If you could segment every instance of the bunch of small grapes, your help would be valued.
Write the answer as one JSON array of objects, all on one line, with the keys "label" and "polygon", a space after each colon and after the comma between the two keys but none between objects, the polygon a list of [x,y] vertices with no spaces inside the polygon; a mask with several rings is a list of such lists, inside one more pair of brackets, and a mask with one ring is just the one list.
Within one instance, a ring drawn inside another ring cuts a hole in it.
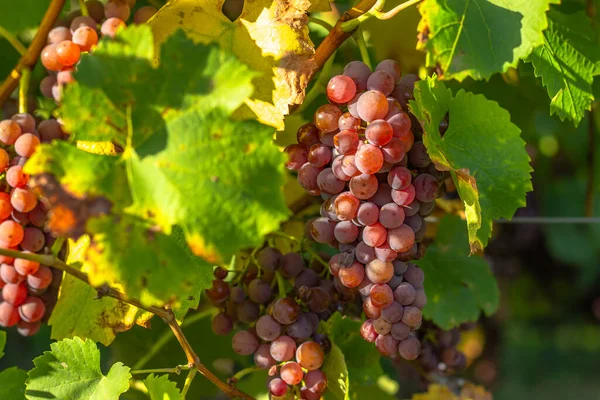
[{"label": "bunch of small grapes", "polygon": [[421,128],[406,107],[416,80],[412,75],[401,77],[399,64],[392,59],[379,63],[373,73],[365,63],[353,61],[346,66],[342,75],[334,76],[327,85],[327,95],[330,103],[317,108],[313,123],[304,124],[297,132],[297,143],[286,147],[288,157],[287,168],[298,172],[298,181],[311,195],[322,195],[321,217],[307,221],[307,234],[316,241],[336,247],[341,252],[330,259],[330,271],[334,278],[334,284],[359,292],[363,299],[362,308],[367,319],[361,327],[363,339],[374,343],[383,355],[415,360],[419,354],[420,344],[414,331],[421,326],[421,311],[427,300],[423,287],[424,272],[415,265],[405,262],[420,257],[425,249],[417,242],[424,237],[426,229],[424,218],[433,212],[443,176],[433,165],[422,142],[418,140]]},{"label": "bunch of small grapes", "polygon": [[[298,388],[303,399],[319,399],[327,386],[327,378],[320,369],[331,346],[329,339],[318,331],[320,321],[328,319],[337,308],[339,296],[331,280],[320,277],[326,267],[315,261],[307,265],[301,254],[294,252],[283,254],[276,248],[266,247],[257,253],[256,263],[250,263],[242,274],[230,282],[225,281],[229,272],[221,268],[215,270],[215,279],[211,288],[206,293],[211,302],[223,310],[212,319],[213,332],[224,336],[232,332],[235,322],[240,328],[232,338],[233,351],[241,355],[253,355],[256,366],[269,371],[269,389],[272,396],[277,397],[283,396]],[[292,284],[286,294],[281,294],[275,274]]]},{"label": "bunch of small grapes", "polygon": [[[434,372],[440,374],[447,375],[463,371],[467,365],[466,355],[456,348],[460,341],[461,335],[461,328],[456,328],[446,331],[440,329],[429,323],[424,331],[428,334],[424,334],[422,340],[422,350],[419,361],[425,372]],[[465,325],[464,330],[470,327]]]},{"label": "bunch of small grapes", "polygon": [[[113,38],[119,30],[126,26],[126,22],[130,17],[132,8],[135,6],[136,0],[111,0],[105,5],[98,0],[87,0],[85,5],[89,15],[84,17],[79,10],[73,12],[63,21],[49,32],[47,45],[41,52],[41,63],[51,73],[40,82],[40,90],[45,97],[54,99],[60,103],[63,87],[68,84],[74,82],[73,72],[80,59],[82,53],[89,52],[97,45],[100,35]],[[133,16],[133,23],[138,24],[144,23],[156,13],[157,9],[152,6],[145,6],[138,9]]]},{"label": "bunch of small grapes", "polygon": [[[40,141],[48,141],[59,138],[62,131],[55,120],[44,121],[36,128],[36,120],[29,114],[15,114],[11,119],[0,121],[0,172],[2,173],[0,181],[0,248],[19,250],[30,253],[48,253],[54,241],[54,237],[43,231],[47,217],[47,211],[37,198],[33,190],[28,186],[29,176],[23,172],[23,165],[40,144]],[[43,317],[48,315],[56,295],[56,290],[48,290],[53,282],[60,279],[60,272],[33,261],[5,256],[0,256],[0,287],[1,291],[0,316],[0,326],[7,327],[17,326],[18,332],[24,336],[31,336],[38,331]]]}]

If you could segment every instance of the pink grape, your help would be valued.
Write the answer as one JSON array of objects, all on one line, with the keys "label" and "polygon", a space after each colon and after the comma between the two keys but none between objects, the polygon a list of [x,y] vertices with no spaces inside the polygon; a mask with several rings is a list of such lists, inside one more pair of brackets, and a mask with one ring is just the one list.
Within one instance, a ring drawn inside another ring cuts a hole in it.
[{"label": "pink grape", "polygon": [[382,119],[387,115],[389,108],[386,95],[378,91],[370,90],[360,95],[356,106],[358,115],[363,121],[370,122],[378,119]]},{"label": "pink grape", "polygon": [[367,87],[367,83],[368,79],[371,74],[371,69],[364,63],[360,61],[352,61],[346,65],[344,69],[343,74],[351,78],[355,83],[357,91],[364,91]]},{"label": "pink grape", "polygon": [[341,131],[346,130],[352,130],[357,131],[360,127],[361,123],[360,119],[357,118],[353,116],[350,112],[345,112],[347,113],[342,114],[339,119],[338,122],[338,126]]},{"label": "pink grape", "polygon": [[398,166],[393,168],[388,172],[387,181],[388,183],[393,189],[400,190],[406,189],[411,183],[412,177],[410,170],[409,171],[406,167]]},{"label": "pink grape", "polygon": [[398,112],[400,113],[395,114],[387,119],[387,121],[392,127],[394,136],[400,138],[405,136],[410,131],[412,126],[412,122],[410,118],[407,113],[403,112]]},{"label": "pink grape", "polygon": [[306,373],[304,377],[305,384],[307,388],[311,391],[316,393],[320,393],[324,392],[327,387],[328,383],[327,376],[320,370],[313,370]]},{"label": "pink grape", "polygon": [[15,284],[22,282],[27,278],[17,272],[13,265],[7,264],[2,264],[0,267],[0,278],[4,283]]},{"label": "pink grape", "polygon": [[376,66],[375,70],[377,71],[381,70],[385,71],[390,74],[395,82],[399,80],[401,76],[401,69],[400,64],[395,60],[391,59],[387,59],[382,61]]},{"label": "pink grape", "polygon": [[344,155],[349,154],[353,154],[357,151],[359,143],[359,138],[357,132],[352,130],[342,130],[334,136],[334,145],[340,154]]},{"label": "pink grape", "polygon": [[[379,318],[374,321],[373,322],[373,326],[376,332],[380,335],[387,335],[389,334],[391,330],[392,324],[387,321],[381,316]],[[383,314],[383,310],[382,308],[382,312]]]},{"label": "pink grape", "polygon": [[7,302],[16,307],[21,305],[26,301],[28,294],[27,287],[22,283],[17,283],[15,284],[7,284],[3,287],[2,292],[2,296],[3,300]]},{"label": "pink grape", "polygon": [[307,190],[313,190],[318,188],[317,178],[322,169],[314,166],[306,162],[300,169],[298,173],[298,181],[303,188]]},{"label": "pink grape", "polygon": [[335,177],[342,181],[348,181],[352,178],[344,173],[342,166],[344,156],[340,155],[333,160],[331,168]]},{"label": "pink grape", "polygon": [[354,262],[351,266],[344,268],[340,268],[338,276],[343,285],[349,288],[353,288],[359,286],[364,278],[365,274],[365,270],[362,264],[358,262]]},{"label": "pink grape", "polygon": [[422,320],[422,313],[417,307],[411,306],[404,307],[404,312],[402,317],[401,322],[413,329],[417,329],[421,326]]},{"label": "pink grape", "polygon": [[391,336],[397,340],[402,340],[406,339],[409,335],[410,333],[410,329],[408,326],[401,322],[392,323]]},{"label": "pink grape", "polygon": [[402,282],[394,291],[394,295],[395,301],[404,306],[410,305],[414,301],[416,296],[416,292],[414,288],[410,283],[406,282]]},{"label": "pink grape", "polygon": [[378,182],[377,178],[373,175],[366,174],[362,174],[357,176],[352,177],[349,184],[349,188],[352,194],[359,199],[365,200],[373,196],[376,192],[378,188]]},{"label": "pink grape", "polygon": [[392,289],[386,284],[374,284],[370,292],[371,301],[374,306],[380,308],[384,308],[390,306],[394,300],[394,295]]},{"label": "pink grape", "polygon": [[292,144],[287,146],[284,150],[288,157],[285,166],[290,170],[298,171],[302,166],[308,162],[308,151],[306,147],[302,145],[296,144]]},{"label": "pink grape", "polygon": [[348,103],[347,105],[348,109],[348,113],[353,117],[360,121],[360,116],[358,113],[358,101],[360,97],[362,94],[362,92],[358,92]]},{"label": "pink grape", "polygon": [[375,248],[374,251],[376,258],[382,261],[393,261],[397,256],[397,252],[391,249],[387,242]]},{"label": "pink grape", "polygon": [[368,200],[380,207],[384,205],[393,201],[391,193],[392,189],[387,183],[381,182],[377,191],[373,197]]},{"label": "pink grape", "polygon": [[403,313],[403,307],[399,302],[393,301],[390,305],[382,309],[382,313],[381,314],[384,319],[389,322],[393,324],[401,320]]},{"label": "pink grape", "polygon": [[393,136],[393,130],[391,125],[387,122],[383,120],[375,120],[368,125],[365,131],[365,136],[370,143],[376,146],[383,146],[390,142]]},{"label": "pink grape", "polygon": [[386,283],[390,281],[394,274],[394,268],[392,262],[386,262],[376,259],[366,265],[365,270],[366,275],[372,282],[376,284],[381,283]]},{"label": "pink grape", "polygon": [[254,353],[254,359],[255,365],[259,368],[267,370],[278,363],[273,359],[270,353],[270,345],[266,344],[261,344]]},{"label": "pink grape", "polygon": [[377,70],[368,77],[367,83],[367,89],[370,91],[378,91],[382,93],[386,96],[391,94],[395,87],[395,79],[391,74],[384,70]]},{"label": "pink grape", "polygon": [[269,382],[269,390],[272,396],[278,397],[282,397],[287,393],[288,389],[288,387],[286,383],[280,378],[276,378]]},{"label": "pink grape", "polygon": [[388,112],[384,118],[384,120],[388,121],[389,123],[389,119],[393,116],[403,111],[400,104],[395,98],[387,96],[388,103]]},{"label": "pink grape", "polygon": [[334,229],[334,234],[337,241],[341,243],[350,243],[354,242],[357,238],[359,233],[359,229],[353,222],[349,221],[342,221],[337,223]]},{"label": "pink grape", "polygon": [[397,351],[399,342],[390,335],[379,335],[375,342],[377,350],[384,356],[391,356]]},{"label": "pink grape", "polygon": [[341,103],[346,103],[352,99],[356,93],[357,90],[355,82],[350,77],[343,75],[337,75],[330,79],[327,85],[326,92],[328,99],[334,103],[343,104]]},{"label": "pink grape", "polygon": [[345,155],[342,159],[342,170],[347,176],[351,177],[356,176],[361,174],[361,173],[356,166],[355,161],[356,158],[355,155]]},{"label": "pink grape", "polygon": [[342,113],[339,107],[331,104],[325,104],[317,109],[314,118],[314,122],[317,128],[321,131],[328,132],[332,132],[338,129],[338,121]]},{"label": "pink grape", "polygon": [[428,154],[424,143],[419,141],[414,143],[412,149],[408,154],[410,163],[418,168],[425,168],[432,162]]},{"label": "pink grape", "polygon": [[269,315],[264,315],[259,318],[256,324],[256,331],[258,336],[262,339],[266,341],[272,341],[279,337],[281,333],[281,325],[274,319]]},{"label": "pink grape", "polygon": [[324,144],[316,144],[311,146],[308,152],[308,162],[313,166],[318,168],[323,167],[330,162],[332,157],[332,153],[330,148]]},{"label": "pink grape", "polygon": [[386,228],[390,229],[394,229],[400,227],[404,221],[405,217],[405,213],[403,208],[394,203],[388,203],[383,206],[380,210],[379,217],[379,222]]},{"label": "pink grape", "polygon": [[420,309],[422,309],[427,303],[427,297],[425,291],[422,289],[420,289],[416,291],[415,299],[412,305]]},{"label": "pink grape", "polygon": [[126,27],[125,22],[121,19],[114,17],[109,18],[102,23],[101,30],[102,35],[107,37],[114,38],[118,32]]},{"label": "pink grape", "polygon": [[331,168],[327,168],[322,170],[317,177],[317,184],[322,193],[335,194],[340,193],[344,189],[345,185],[344,181],[338,179]]},{"label": "pink grape", "polygon": [[405,339],[401,341],[398,346],[398,350],[401,357],[407,360],[414,360],[419,356],[421,346],[419,340],[413,336],[410,336]]},{"label": "pink grape", "polygon": [[326,218],[316,218],[310,225],[310,233],[312,237],[316,242],[325,244],[332,243],[335,238],[334,235],[334,223],[330,221]]},{"label": "pink grape", "polygon": [[359,205],[356,217],[359,223],[366,226],[374,224],[378,221],[379,217],[379,208],[376,204],[369,202],[365,202]]},{"label": "pink grape", "polygon": [[420,230],[423,225],[423,220],[421,216],[417,214],[406,218],[404,222],[407,225],[415,232],[415,235]]},{"label": "pink grape", "polygon": [[319,137],[320,143],[324,144],[330,148],[334,147],[334,138],[338,131],[336,128],[335,130],[334,130],[330,132],[323,131],[319,131]]},{"label": "pink grape", "polygon": [[47,288],[51,283],[53,279],[53,275],[51,269],[48,267],[43,265],[39,267],[36,273],[28,275],[26,279],[27,286],[35,290],[42,290]]},{"label": "pink grape", "polygon": [[384,161],[391,164],[395,164],[399,162],[404,158],[406,153],[404,149],[405,147],[401,140],[393,136],[390,141],[385,145],[381,149],[383,156]]},{"label": "pink grape", "polygon": [[364,174],[374,174],[379,171],[383,164],[384,158],[382,151],[377,147],[370,144],[366,144],[361,147],[357,151],[354,159],[356,167]]},{"label": "pink grape", "polygon": [[360,241],[357,245],[355,249],[355,256],[358,261],[363,264],[367,264],[375,259],[375,255],[374,248],[368,245],[364,241]]},{"label": "pink grape", "polygon": [[363,231],[362,240],[368,245],[372,247],[376,247],[382,245],[386,240],[387,233],[387,229],[382,225],[378,221],[376,223],[365,227]]},{"label": "pink grape", "polygon": [[389,231],[387,240],[389,244],[392,249],[398,252],[403,252],[407,251],[414,245],[415,241],[415,237],[414,232],[408,225],[403,225],[398,228]]},{"label": "pink grape", "polygon": [[323,350],[321,346],[317,343],[313,341],[308,341],[301,344],[296,351],[296,359],[301,366],[309,371],[317,370],[322,366],[324,359],[325,355]]},{"label": "pink grape", "polygon": [[291,337],[283,335],[278,338],[271,343],[270,347],[270,351],[271,355],[276,361],[280,362],[289,361],[294,357],[296,349],[296,343]]},{"label": "pink grape", "polygon": [[407,188],[400,190],[392,190],[391,194],[393,201],[397,204],[401,206],[405,206],[410,204],[415,198],[416,193],[414,187],[411,183]]},{"label": "pink grape", "polygon": [[437,195],[439,187],[438,181],[432,175],[426,174],[419,174],[412,183],[415,189],[415,195],[416,199],[422,202],[430,202],[434,201]]},{"label": "pink grape", "polygon": [[46,308],[44,302],[38,297],[31,296],[26,299],[24,303],[19,306],[19,315],[23,321],[32,323],[38,321],[42,318],[45,313]]},{"label": "pink grape", "polygon": [[424,280],[424,273],[422,269],[417,266],[413,264],[408,264],[407,268],[404,274],[404,279],[416,288],[422,287]]},{"label": "pink grape", "polygon": [[320,143],[319,135],[319,131],[317,127],[312,123],[308,123],[303,125],[298,129],[297,134],[297,140],[298,144],[302,144],[308,148],[315,144]]},{"label": "pink grape", "polygon": [[[356,217],[359,205],[360,205],[360,200],[354,196],[351,192],[343,192],[337,196],[334,203],[335,211],[338,217],[342,221],[350,221]],[[1,238],[1,229],[2,225],[0,223],[0,240]]]},{"label": "pink grape", "polygon": [[18,312],[18,308],[5,301],[0,303],[0,326],[8,328],[13,326],[17,324],[20,320],[19,314]]},{"label": "pink grape", "polygon": [[363,322],[363,323],[360,328],[360,333],[363,339],[368,342],[373,343],[374,343],[378,335],[373,326],[373,320],[369,319],[368,319]]},{"label": "pink grape", "polygon": [[381,315],[381,309],[373,305],[373,304],[370,297],[366,297],[366,298],[363,302],[363,313],[364,311],[366,317],[374,320],[380,317]]}]

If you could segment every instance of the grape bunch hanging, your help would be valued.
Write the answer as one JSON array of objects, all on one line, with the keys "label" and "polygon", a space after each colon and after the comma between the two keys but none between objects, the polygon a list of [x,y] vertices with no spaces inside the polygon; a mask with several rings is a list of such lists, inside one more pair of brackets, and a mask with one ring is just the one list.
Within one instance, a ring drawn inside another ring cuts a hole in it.
[{"label": "grape bunch hanging", "polygon": [[[84,2],[88,15],[82,15],[80,10],[74,11],[49,32],[47,45],[41,52],[41,63],[51,73],[40,82],[40,91],[45,97],[51,98],[60,103],[63,87],[75,81],[73,73],[82,54],[93,51],[99,40],[99,35],[114,38],[118,30],[123,29],[131,15],[131,9],[135,6],[136,0],[112,0],[105,5],[97,0],[89,0]],[[133,23],[138,24],[144,23],[156,13],[157,9],[152,6],[140,7],[133,15]]]},{"label": "grape bunch hanging", "polygon": [[424,275],[422,270],[408,261],[421,257],[425,248],[418,242],[425,236],[426,226],[424,218],[433,212],[444,176],[432,164],[421,138],[422,134],[419,124],[408,111],[407,102],[411,97],[416,78],[413,74],[401,77],[399,64],[393,60],[384,60],[373,71],[364,63],[355,60],[346,66],[342,75],[333,76],[326,87],[330,103],[317,108],[313,123],[304,124],[297,132],[297,143],[286,147],[288,157],[287,168],[298,172],[298,181],[309,194],[323,197],[321,216],[307,222],[307,235],[317,242],[331,245],[340,251],[329,262],[335,286],[343,286],[360,294],[366,320],[359,331],[365,340],[373,343],[382,355],[414,360],[419,356],[420,343],[415,332],[422,323],[421,311],[427,301],[423,287]]},{"label": "grape bunch hanging", "polygon": [[[226,335],[231,333],[236,323],[243,328],[232,336],[232,346],[235,353],[246,356],[253,355],[255,366],[269,371],[269,390],[271,395],[277,397],[297,391],[302,399],[319,399],[327,387],[327,378],[320,369],[331,346],[329,338],[318,330],[320,321],[326,320],[339,308],[343,295],[338,293],[331,280],[325,277],[326,267],[322,259],[314,259],[307,264],[302,255],[296,252],[282,254],[277,248],[265,247],[247,261],[247,265],[239,276],[229,281],[225,280],[229,272],[221,268],[216,269],[212,287],[205,292],[211,303],[222,310],[212,319],[212,329],[216,334]],[[282,285],[283,281],[291,283]],[[277,273],[281,281],[277,281]]]},{"label": "grape bunch hanging", "polygon": [[[41,143],[64,137],[62,130],[57,120],[46,120],[36,126],[36,121],[30,114],[21,113],[15,115],[10,119],[0,121],[0,169],[2,173],[0,181],[0,247],[32,253],[46,254],[50,252],[55,239],[50,233],[43,231],[47,218],[47,211],[29,186],[29,176],[23,172],[23,165]],[[0,326],[7,327],[16,326],[19,333],[24,336],[34,335],[39,329],[43,320],[48,317],[55,302],[60,282],[61,272],[34,261],[0,255],[0,287],[1,291],[0,316]]]}]

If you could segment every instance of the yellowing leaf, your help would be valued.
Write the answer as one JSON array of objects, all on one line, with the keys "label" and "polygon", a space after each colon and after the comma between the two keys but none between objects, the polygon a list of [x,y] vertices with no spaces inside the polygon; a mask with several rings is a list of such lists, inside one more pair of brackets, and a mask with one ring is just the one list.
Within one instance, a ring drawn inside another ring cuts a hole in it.
[{"label": "yellowing leaf", "polygon": [[460,395],[455,394],[446,386],[439,384],[431,384],[426,393],[414,394],[411,400],[493,400],[493,396],[482,387],[470,383],[466,383],[462,389]]},{"label": "yellowing leaf", "polygon": [[116,149],[113,143],[106,141],[102,142],[88,141],[77,141],[76,145],[78,149],[83,150],[90,153],[104,155],[117,155]]},{"label": "yellowing leaf", "polygon": [[283,117],[288,114],[290,105],[302,103],[310,76],[316,70],[316,65],[312,59],[314,52],[314,46],[309,37],[308,33],[306,12],[313,7],[321,9],[323,5],[321,0],[313,5],[307,0],[268,0],[246,1],[241,15],[233,22],[226,18],[221,11],[223,0],[211,0],[203,1],[200,6],[196,0],[174,0],[167,3],[150,22],[155,36],[157,49],[176,29],[182,28],[191,39],[203,43],[216,42],[223,48],[229,50],[252,69],[263,74],[252,81],[256,89],[253,95],[234,116],[241,118],[247,118],[255,113],[259,121],[280,129],[284,128]]}]

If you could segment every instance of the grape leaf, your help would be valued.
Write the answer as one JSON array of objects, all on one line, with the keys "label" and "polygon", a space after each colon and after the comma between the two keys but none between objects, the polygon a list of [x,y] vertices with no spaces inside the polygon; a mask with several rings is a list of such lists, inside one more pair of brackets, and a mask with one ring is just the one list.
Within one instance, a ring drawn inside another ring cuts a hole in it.
[{"label": "grape leaf", "polygon": [[[247,118],[256,115],[260,121],[280,129],[284,127],[283,116],[288,114],[290,105],[302,103],[309,78],[316,69],[316,64],[312,59],[314,48],[308,34],[306,11],[312,6],[308,0],[261,0],[244,3],[244,8],[241,14],[235,21],[231,21],[224,16],[221,11],[223,0],[205,0],[200,8],[196,0],[179,0],[167,3],[149,23],[153,29],[158,43],[162,43],[176,29],[183,28],[188,35],[196,41],[203,43],[217,42],[222,48],[230,51],[255,70],[261,72],[261,76],[254,79],[256,90],[251,99],[246,100],[246,106],[236,113],[237,117]],[[313,6],[321,8],[320,3]]]},{"label": "grape leaf", "polygon": [[[77,336],[84,339],[88,338],[94,341],[99,342],[107,346],[113,341],[117,333],[130,329],[136,323],[144,325],[152,315],[128,304],[109,297],[98,298],[98,292],[89,285],[68,274],[64,274],[58,299],[48,322],[52,328],[51,337],[57,340]],[[81,237],[77,242],[69,240],[69,255],[66,263],[83,263],[85,259],[85,253],[89,247],[90,239],[87,235]],[[88,269],[84,263],[81,269],[86,273]]]},{"label": "grape leaf", "polygon": [[447,386],[440,384],[430,384],[426,393],[420,393],[414,394],[411,400],[491,400],[493,399],[492,395],[481,386],[476,385],[467,382],[461,389],[460,394],[456,394]]},{"label": "grape leaf", "polygon": [[567,15],[552,9],[549,21],[549,27],[544,33],[544,43],[536,48],[530,56],[528,60],[533,64],[535,76],[540,77],[551,99],[550,108],[551,114],[557,114],[561,120],[568,118],[577,126],[587,110],[590,110],[594,97],[592,91],[593,76],[600,72],[600,50],[594,37],[589,18],[583,12]]},{"label": "grape leaf", "polygon": [[175,382],[170,381],[168,375],[156,376],[154,374],[150,374],[143,382],[148,390],[148,394],[151,400],[183,400],[184,398],[178,388]]},{"label": "grape leaf", "polygon": [[447,215],[441,220],[434,243],[429,246],[424,257],[414,262],[423,269],[426,278],[424,284],[425,291],[428,297],[428,302],[423,311],[423,315],[444,329],[450,329],[465,322],[477,320],[481,309],[487,315],[493,314],[499,305],[499,288],[487,262],[479,256],[468,256],[468,240],[464,225],[459,217]]},{"label": "grape leaf", "polygon": [[33,360],[35,367],[28,373],[29,379],[27,383],[26,393],[28,400],[41,400],[50,398],[88,400],[117,400],[120,395],[128,390],[131,377],[128,367],[119,362],[113,365],[106,376],[102,374],[100,367],[100,352],[93,341],[89,340],[84,341],[76,336],[74,339],[67,339],[51,344],[51,350]]},{"label": "grape leaf", "polygon": [[344,354],[337,345],[333,344],[330,353],[328,354],[322,367],[322,371],[326,374],[328,381],[327,392],[329,395],[327,398],[331,397],[336,399],[345,400],[349,400],[349,376],[345,361]]},{"label": "grape leaf", "polygon": [[4,331],[0,331],[0,359],[5,355],[4,351],[3,351],[6,344],[6,332]]},{"label": "grape leaf", "polygon": [[21,400],[25,400],[25,383],[27,379],[27,372],[16,367],[9,367],[0,372],[0,399]]},{"label": "grape leaf", "polygon": [[0,14],[0,26],[13,34],[18,34],[24,31],[24,30],[37,27],[41,22],[46,11],[51,2],[50,0],[24,0],[17,2],[4,2],[2,6],[2,11]]},{"label": "grape leaf", "polygon": [[[488,100],[483,95],[476,95],[460,90],[455,97],[443,82],[438,82],[434,77],[416,83],[414,92],[415,100],[410,102],[410,108],[423,127],[424,131],[423,140],[434,163],[441,169],[450,171],[461,198],[465,205],[470,243],[472,252],[485,247],[491,234],[493,220],[500,218],[510,219],[518,207],[525,206],[525,194],[532,190],[530,172],[529,158],[518,127],[511,123],[509,114],[495,102]],[[449,117],[448,128],[444,135],[440,135],[439,124],[447,113]]]},{"label": "grape leaf", "polygon": [[421,38],[420,47],[428,52],[427,66],[440,66],[444,78],[462,80],[469,76],[475,79],[488,79],[493,73],[506,71],[510,67],[516,66],[518,60],[527,57],[535,47],[543,43],[542,31],[548,26],[546,14],[550,3],[558,3],[558,0],[426,0],[419,9],[423,17],[419,27]]}]

